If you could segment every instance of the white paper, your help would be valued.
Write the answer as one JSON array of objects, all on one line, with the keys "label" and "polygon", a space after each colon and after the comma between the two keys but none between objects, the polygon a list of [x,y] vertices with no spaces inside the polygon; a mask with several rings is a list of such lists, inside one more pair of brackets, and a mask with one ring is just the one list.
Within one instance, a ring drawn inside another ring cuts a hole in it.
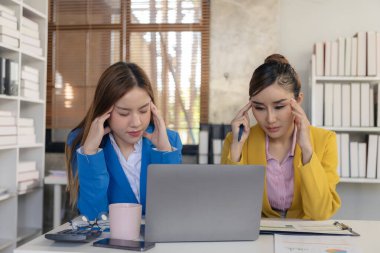
[{"label": "white paper", "polygon": [[284,235],[275,234],[275,253],[358,253],[360,252],[356,246],[353,237],[341,236],[306,236]]}]

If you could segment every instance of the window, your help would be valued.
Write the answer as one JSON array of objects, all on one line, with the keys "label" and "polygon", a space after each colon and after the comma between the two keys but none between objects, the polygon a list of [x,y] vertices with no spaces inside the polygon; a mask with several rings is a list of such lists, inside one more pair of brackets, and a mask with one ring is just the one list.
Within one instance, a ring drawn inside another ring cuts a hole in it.
[{"label": "window", "polygon": [[90,104],[99,76],[109,65],[121,60],[136,62],[146,71],[154,86],[156,101],[168,127],[178,131],[184,144],[198,144],[199,123],[208,123],[208,78],[209,34],[209,1],[193,0],[182,1],[178,0],[132,0],[128,1],[118,0],[50,0],[48,79],[47,126],[54,133],[61,129],[72,129],[83,118]]}]

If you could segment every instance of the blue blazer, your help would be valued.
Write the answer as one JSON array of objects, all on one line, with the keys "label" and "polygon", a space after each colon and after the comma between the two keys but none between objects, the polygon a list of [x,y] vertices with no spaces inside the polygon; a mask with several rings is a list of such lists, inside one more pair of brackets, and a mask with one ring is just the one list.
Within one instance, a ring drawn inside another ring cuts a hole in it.
[{"label": "blue blazer", "polygon": [[[90,220],[94,220],[102,212],[108,212],[108,205],[112,203],[138,203],[127,178],[123,170],[112,145],[108,134],[103,137],[101,146],[102,150],[94,155],[83,155],[76,151],[76,160],[72,161],[73,175],[78,171],[79,185],[78,201],[77,206],[81,214],[87,216]],[[177,150],[169,152],[158,151],[149,139],[143,137],[142,142],[142,150],[140,182],[140,202],[143,208],[143,214],[145,214],[146,198],[147,168],[149,164],[178,164],[182,162],[182,144],[179,136],[177,132],[171,130],[167,130],[168,137],[170,144]],[[67,142],[70,145],[80,130],[74,130],[69,134]],[[147,131],[152,132],[154,126],[150,126]]]}]

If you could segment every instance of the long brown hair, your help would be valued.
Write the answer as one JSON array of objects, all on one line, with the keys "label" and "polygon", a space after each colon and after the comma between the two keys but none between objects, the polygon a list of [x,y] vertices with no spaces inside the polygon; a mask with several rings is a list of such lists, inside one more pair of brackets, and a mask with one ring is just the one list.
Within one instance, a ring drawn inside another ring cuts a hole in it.
[{"label": "long brown hair", "polygon": [[269,86],[276,83],[282,87],[294,93],[294,98],[297,99],[300,93],[301,89],[301,83],[298,75],[285,57],[279,54],[272,54],[265,59],[264,63],[257,68],[254,72],[251,79],[249,89],[249,96],[252,97],[256,95]]},{"label": "long brown hair", "polygon": [[[93,101],[83,120],[74,128],[78,133],[71,143],[66,143],[65,149],[66,161],[66,166],[68,178],[68,184],[66,189],[70,194],[70,203],[73,208],[75,208],[77,202],[78,196],[79,185],[77,168],[72,168],[76,163],[76,158],[75,154],[78,147],[83,145],[88,135],[90,127],[94,119],[104,114],[122,97],[134,87],[138,87],[143,89],[147,92],[151,99],[154,103],[154,98],[152,86],[144,70],[134,63],[117,62],[106,69],[103,73],[98,81]],[[75,173],[73,173],[73,169],[75,169]]]}]

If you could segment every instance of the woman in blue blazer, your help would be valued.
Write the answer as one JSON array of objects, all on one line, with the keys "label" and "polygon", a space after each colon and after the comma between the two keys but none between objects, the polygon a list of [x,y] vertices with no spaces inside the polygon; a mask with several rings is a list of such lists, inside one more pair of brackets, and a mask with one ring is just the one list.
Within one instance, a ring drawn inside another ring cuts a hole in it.
[{"label": "woman in blue blazer", "polygon": [[155,106],[152,86],[146,74],[140,67],[133,63],[118,62],[107,68],[98,81],[93,101],[84,119],[68,136],[66,148],[66,160],[68,175],[68,190],[70,194],[70,203],[78,208],[80,213],[93,221],[101,212],[108,212],[108,205],[112,203],[140,203],[145,211],[147,168],[149,164],[168,164],[181,163],[182,158],[181,154],[182,144],[177,132],[166,129],[165,123]]}]

